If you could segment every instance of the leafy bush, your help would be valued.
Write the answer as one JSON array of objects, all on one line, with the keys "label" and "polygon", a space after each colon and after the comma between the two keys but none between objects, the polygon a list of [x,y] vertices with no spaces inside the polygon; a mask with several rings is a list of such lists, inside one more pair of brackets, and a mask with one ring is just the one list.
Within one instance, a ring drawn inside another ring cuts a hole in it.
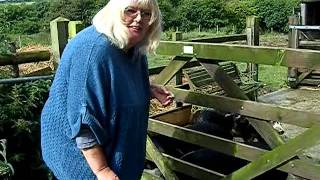
[{"label": "leafy bush", "polygon": [[105,5],[107,4],[108,0],[58,0],[54,1],[50,1],[50,5],[49,9],[48,18],[50,20],[52,20],[58,17],[62,17],[66,18],[70,20],[78,20],[83,21],[85,25],[89,25],[91,22],[92,18],[98,11],[100,9]]},{"label": "leafy bush", "polygon": [[48,2],[44,1],[40,1],[33,4],[10,5],[1,5],[0,8],[0,27],[1,27],[0,31],[4,33],[17,34],[22,33],[27,34],[31,34],[40,32],[42,29],[43,25],[48,24],[49,21],[46,21],[46,17],[48,8]]},{"label": "leafy bush", "polygon": [[182,0],[181,4],[178,9],[178,15],[179,13],[178,19],[180,20],[182,29],[185,30],[192,30],[200,26],[205,29],[214,28],[217,26],[222,26],[226,25],[228,21],[226,17],[226,13],[224,9],[224,1],[216,0]]},{"label": "leafy bush", "polygon": [[242,1],[236,0],[231,0],[226,4],[225,8],[230,25],[231,24],[236,27],[235,28],[236,32],[241,33],[239,32],[243,31],[246,26],[246,18],[249,16],[255,15],[256,14],[256,10],[252,1],[253,0],[240,0]]},{"label": "leafy bush", "polygon": [[14,179],[48,179],[48,172],[43,164],[40,151],[40,112],[47,97],[50,81],[37,81],[37,82],[15,85],[1,88],[0,101],[0,132],[1,138],[7,139],[7,159],[9,163],[11,163],[15,171]]},{"label": "leafy bush", "polygon": [[272,29],[277,31],[282,32],[286,31],[287,29],[288,16],[292,15],[293,11],[294,8],[298,6],[299,2],[299,0],[255,0],[255,6],[257,10],[257,14],[261,19],[262,24],[261,25],[266,27],[268,29]]}]

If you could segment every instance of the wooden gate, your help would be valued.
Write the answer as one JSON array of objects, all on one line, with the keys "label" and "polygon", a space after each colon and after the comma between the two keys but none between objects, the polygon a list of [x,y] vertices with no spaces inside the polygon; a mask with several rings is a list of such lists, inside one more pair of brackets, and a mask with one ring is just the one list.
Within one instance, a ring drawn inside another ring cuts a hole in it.
[{"label": "wooden gate", "polygon": [[[227,74],[226,72],[217,65],[217,61],[229,61],[278,66],[302,68],[313,70],[320,70],[320,52],[313,50],[305,50],[285,48],[259,47],[240,45],[217,44],[211,43],[179,42],[170,42],[161,42],[157,52],[160,55],[175,56],[170,63],[158,76],[154,82],[165,86],[190,60],[197,60],[228,95],[228,97],[214,95],[210,95],[172,87],[168,87],[174,94],[176,100],[191,104],[212,108],[226,112],[237,113],[247,117],[250,123],[267,143],[271,149],[270,151],[247,145],[188,129],[181,126],[174,125],[151,118],[149,122],[149,131],[155,133],[207,148],[235,157],[250,161],[250,163],[230,174],[222,174],[178,159],[166,154],[161,154],[149,137],[147,143],[147,156],[157,165],[165,179],[177,179],[175,171],[186,174],[197,179],[251,179],[268,171],[275,168],[284,172],[308,179],[318,179],[320,176],[320,164],[312,163],[306,160],[301,154],[303,151],[320,143],[320,113],[304,110],[300,110],[267,103],[252,101],[248,100],[248,98]],[[267,121],[276,121],[306,128],[308,129],[298,136],[290,140],[285,142]],[[147,179],[154,178],[151,174],[145,173],[143,177]]]}]

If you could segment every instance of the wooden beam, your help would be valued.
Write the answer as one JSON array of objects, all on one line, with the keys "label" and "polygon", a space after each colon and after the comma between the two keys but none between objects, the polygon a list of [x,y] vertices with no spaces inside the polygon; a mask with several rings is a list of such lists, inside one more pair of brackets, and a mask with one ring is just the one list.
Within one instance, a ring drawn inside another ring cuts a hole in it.
[{"label": "wooden beam", "polygon": [[[299,84],[298,79],[298,68],[294,67],[288,67],[288,76],[287,81],[288,79],[288,85],[292,88],[296,88],[298,85]],[[297,49],[299,46],[299,31],[296,29],[289,29],[288,38],[288,47],[291,48]],[[296,16],[291,16],[290,15],[288,24],[291,25],[299,25],[299,18]]]},{"label": "wooden beam", "polygon": [[165,180],[163,178],[156,176],[152,174],[147,171],[144,170],[142,175],[141,180]]},{"label": "wooden beam", "polygon": [[[154,119],[149,119],[148,128],[149,131],[153,132],[169,137],[185,142],[200,146],[229,155],[235,157],[250,161],[254,161],[264,154],[266,150],[236,142],[218,137],[189,129],[182,127],[159,121]],[[303,161],[303,160],[296,159],[289,162],[276,168],[279,170],[309,179],[317,179],[320,175],[320,165],[312,164],[313,163]],[[177,170],[176,168],[172,170]],[[170,166],[170,163],[167,165]]]},{"label": "wooden beam", "polygon": [[161,172],[165,178],[165,179],[176,180],[178,179],[174,172],[169,168],[166,161],[153,143],[149,136],[147,138],[146,147],[148,156],[150,156]]},{"label": "wooden beam", "polygon": [[188,40],[188,42],[196,42],[213,43],[220,43],[234,41],[240,41],[245,40],[247,39],[247,35],[245,34],[236,34],[234,35],[229,35],[217,37],[198,38],[193,38],[195,39]]},{"label": "wooden beam", "polygon": [[295,49],[285,48],[269,47],[255,46],[255,47],[244,45],[219,44],[207,43],[179,42],[161,41],[161,42],[157,50],[157,54],[162,55],[167,55],[172,56],[179,55],[189,57],[202,58],[215,60],[230,61],[244,62],[258,64],[262,64],[279,66],[294,67],[307,68],[315,70],[316,69],[320,69],[320,52],[313,50]]},{"label": "wooden beam", "polygon": [[81,30],[85,28],[85,27],[82,21],[70,21],[68,24],[68,38],[70,39],[76,36],[77,33],[81,31]]},{"label": "wooden beam", "polygon": [[[258,17],[254,16],[250,16],[246,18],[246,23],[247,41],[247,45],[252,46],[259,46],[259,22]],[[247,68],[248,72],[252,75],[251,78],[255,81],[253,82],[258,82],[259,80],[258,76],[259,72],[258,64],[254,64],[251,63],[247,64]],[[258,95],[257,95],[258,93],[256,89],[254,92],[253,90],[253,96],[254,100],[256,100]]]},{"label": "wooden beam", "polygon": [[182,173],[190,176],[197,179],[209,179],[211,180],[220,179],[226,176],[222,174],[196,165],[182,160],[169,155],[163,154],[163,156],[167,159],[168,165],[171,169]]},{"label": "wooden beam", "polygon": [[273,121],[277,121],[290,124],[296,125],[302,127],[309,128],[316,124],[320,124],[320,114],[287,108],[276,105],[246,100],[242,100],[233,98],[214,95],[208,95],[196,92],[169,87],[167,88],[175,95],[175,99],[183,102],[206,107],[213,108],[217,110],[225,112],[238,113],[245,116],[262,120]]},{"label": "wooden beam", "polygon": [[262,155],[266,150],[251,146],[239,143],[219,137],[200,132],[171,124],[157,120],[149,118],[148,129],[149,131],[158,133],[159,134],[193,144],[203,147],[235,157],[241,158],[247,160],[252,161]]},{"label": "wooden beam", "polygon": [[172,61],[170,61],[169,65],[164,69],[163,69],[153,82],[153,83],[158,84],[165,85],[174,77],[176,73],[178,73],[183,66],[187,64],[186,63],[192,59],[193,58],[187,57],[181,57],[175,56]]},{"label": "wooden beam", "polygon": [[304,150],[314,146],[315,145],[320,143],[320,126],[314,126],[300,135],[295,138],[290,140],[285,144],[277,147],[271,151],[266,153],[256,160],[236,171],[222,179],[229,180],[236,180],[251,179],[258,176],[267,171],[272,169],[294,157],[299,153]]},{"label": "wooden beam", "polygon": [[34,51],[29,51],[17,53],[12,55],[0,55],[0,66],[11,65],[12,65],[35,62],[46,61],[50,60],[51,53],[47,50],[32,50]]},{"label": "wooden beam", "polygon": [[309,70],[309,71],[301,73],[298,78],[296,83],[298,84],[302,82],[308,75],[312,73],[312,70]]},{"label": "wooden beam", "polygon": [[[222,174],[196,165],[172,156],[162,153],[162,156],[165,158],[168,165],[172,170],[185,174],[192,177],[196,179],[213,179],[211,180],[220,179],[226,176]],[[151,158],[147,156],[146,159],[147,159],[151,161],[153,160]]]},{"label": "wooden beam", "polygon": [[50,22],[51,43],[51,47],[53,54],[53,61],[55,69],[57,68],[63,51],[68,42],[68,24],[70,20],[69,20],[65,18],[59,17]]}]

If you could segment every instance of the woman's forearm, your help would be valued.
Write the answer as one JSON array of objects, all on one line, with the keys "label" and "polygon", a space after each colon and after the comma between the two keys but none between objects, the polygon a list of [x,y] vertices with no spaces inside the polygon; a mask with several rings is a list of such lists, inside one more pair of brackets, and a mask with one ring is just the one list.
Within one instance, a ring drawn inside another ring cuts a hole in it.
[{"label": "woman's forearm", "polygon": [[100,145],[96,145],[90,148],[84,149],[81,150],[84,156],[92,171],[96,174],[103,170],[107,168],[109,168],[107,163],[106,158],[102,149]]}]

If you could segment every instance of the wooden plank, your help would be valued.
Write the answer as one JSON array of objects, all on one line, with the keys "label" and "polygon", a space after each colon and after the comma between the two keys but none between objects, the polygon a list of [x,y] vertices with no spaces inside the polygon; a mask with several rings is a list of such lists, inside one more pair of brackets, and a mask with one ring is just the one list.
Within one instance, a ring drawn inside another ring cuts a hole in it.
[{"label": "wooden plank", "polygon": [[157,84],[166,85],[175,75],[186,63],[192,59],[193,58],[187,57],[179,57],[177,56],[173,58],[173,59],[166,68],[161,71],[161,72],[156,78],[153,82],[153,83]]},{"label": "wooden plank", "polygon": [[149,118],[148,131],[155,132],[162,135],[183,141],[189,143],[197,145],[217,151],[228,155],[240,158],[251,161],[262,155],[266,150],[251,146],[239,143],[219,137],[211,135],[197,131],[174,125],[168,123],[153,119]]},{"label": "wooden plank", "polygon": [[82,21],[70,21],[68,24],[68,38],[70,39],[76,36],[76,34],[82,30],[82,28],[83,30],[85,26]]},{"label": "wooden plank", "polygon": [[258,176],[267,171],[272,169],[294,157],[300,152],[313,146],[320,143],[320,126],[314,126],[300,135],[295,138],[290,140],[285,144],[277,147],[271,151],[266,153],[254,161],[245,166],[222,179],[229,180],[236,180],[251,179]]},{"label": "wooden plank", "polygon": [[159,74],[166,66],[161,66],[157,67],[149,68],[149,75]]},{"label": "wooden plank", "polygon": [[171,169],[182,173],[190,176],[197,179],[204,179],[217,180],[222,178],[226,176],[222,174],[193,164],[179,159],[169,155],[163,154],[163,156],[167,159],[168,165]]},{"label": "wooden plank", "polygon": [[197,81],[193,81],[193,84],[197,87],[199,87],[212,84],[214,83],[214,80],[210,77],[208,78]]},{"label": "wooden plank", "polygon": [[[246,24],[247,40],[247,44],[250,46],[259,46],[259,39],[260,41],[259,32],[259,22],[258,17],[254,16],[250,16],[246,18]],[[250,63],[247,66],[248,72],[252,74],[252,77],[253,81],[258,82],[259,80],[258,76],[259,72],[258,64],[254,64]],[[255,99],[256,101],[258,92],[255,90],[251,93],[253,93],[254,101]]]},{"label": "wooden plank", "polygon": [[[320,52],[314,50],[294,49],[288,48],[270,47],[254,46],[240,45],[222,44],[204,43],[184,42],[180,42],[162,41],[157,49],[157,54],[162,55],[167,55],[171,56],[178,55],[182,55],[188,57],[202,58],[211,59],[211,61],[216,61],[216,59],[223,61],[230,61],[245,62],[250,63],[271,65],[291,67],[307,68],[315,70],[320,68]],[[185,51],[186,48],[192,49],[192,53]]]},{"label": "wooden plank", "polygon": [[[298,85],[298,68],[297,68],[293,66],[292,67],[288,67],[288,76],[287,81],[288,79],[288,85],[292,88],[296,88]],[[288,38],[288,47],[297,49],[299,45],[299,31],[296,29],[289,29]],[[291,25],[299,25],[299,18],[296,16],[291,16],[290,15],[288,24]]]},{"label": "wooden plank", "polygon": [[199,42],[214,43],[218,43],[234,41],[239,41],[246,40],[247,37],[246,34],[237,34],[233,35],[229,35],[218,37],[201,38],[195,38],[187,41],[194,42]]},{"label": "wooden plank", "polygon": [[[225,177],[226,176],[222,174],[196,165],[188,162],[163,153],[162,154],[162,155],[166,160],[171,169],[177,172],[179,172],[190,176],[196,179],[212,179],[212,180],[216,179],[220,179],[223,177]],[[146,159],[152,161],[150,157],[147,156]]]},{"label": "wooden plank", "polygon": [[305,79],[300,82],[303,84],[312,85],[316,86],[320,85],[320,80],[318,79]]},{"label": "wooden plank", "polygon": [[298,84],[302,82],[302,80],[304,80],[312,71],[313,70],[308,70],[310,71],[304,72],[301,74],[300,74],[296,83]]},{"label": "wooden plank", "polygon": [[[163,122],[150,118],[148,125],[148,130],[159,134],[179,140],[185,142],[197,145],[213,150],[235,157],[250,161],[254,161],[264,154],[266,150],[236,142],[218,137],[178,126]],[[320,165],[318,164],[316,165],[309,162],[305,162],[302,160],[297,160],[297,159],[289,162],[278,167],[277,169],[309,179],[315,179],[320,176]],[[170,164],[167,165],[170,166]]]},{"label": "wooden plank", "polygon": [[33,50],[31,51],[21,52],[11,55],[0,55],[0,66],[11,65],[12,65],[35,62],[46,61],[50,60],[50,55],[51,57],[50,51],[46,50]]},{"label": "wooden plank", "polygon": [[156,176],[152,174],[147,171],[144,170],[142,175],[141,180],[165,180],[163,178]]},{"label": "wooden plank", "polygon": [[220,111],[227,112],[238,113],[242,115],[258,119],[270,121],[277,121],[290,124],[296,125],[302,127],[309,128],[316,124],[320,124],[320,114],[311,112],[308,112],[300,110],[296,110],[275,105],[258,102],[251,101],[247,100],[241,100],[233,98],[214,95],[207,95],[197,92],[191,92],[191,91],[168,87],[169,90],[174,93],[176,99],[183,102],[206,107],[213,108]]},{"label": "wooden plank", "polygon": [[159,169],[165,178],[165,179],[176,180],[178,179],[174,172],[173,173],[169,167],[168,167],[167,163],[161,154],[153,143],[149,136],[148,135],[146,145],[147,153],[152,159]]},{"label": "wooden plank", "polygon": [[186,125],[191,123],[191,106],[189,105],[181,107],[180,107],[168,112],[161,113],[153,116],[150,116],[150,118],[152,118],[165,122],[181,126]]}]

